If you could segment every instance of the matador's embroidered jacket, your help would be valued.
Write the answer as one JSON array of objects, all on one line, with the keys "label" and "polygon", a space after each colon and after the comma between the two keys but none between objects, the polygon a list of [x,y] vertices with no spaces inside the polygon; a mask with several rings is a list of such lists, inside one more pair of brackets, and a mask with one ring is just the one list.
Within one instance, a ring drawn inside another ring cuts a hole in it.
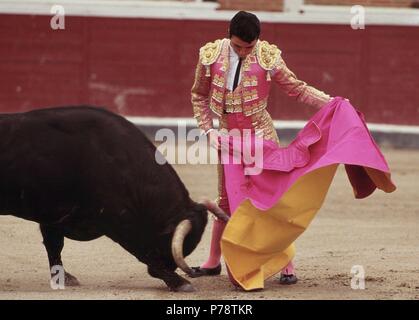
[{"label": "matador's embroidered jacket", "polygon": [[242,112],[247,116],[255,116],[266,108],[270,89],[270,85],[272,81],[276,82],[288,95],[294,97],[299,101],[314,106],[321,107],[330,100],[330,96],[310,86],[298,79],[293,72],[289,70],[281,56],[281,50],[265,41],[258,41],[253,50],[244,60],[241,69],[241,81],[233,93],[226,89],[227,75],[229,68],[229,50],[232,50],[229,39],[220,39],[213,42],[208,43],[200,49],[198,64],[196,68],[195,79],[191,92],[191,98],[194,115],[201,129],[207,131],[213,127],[210,110],[221,117],[224,112]]}]

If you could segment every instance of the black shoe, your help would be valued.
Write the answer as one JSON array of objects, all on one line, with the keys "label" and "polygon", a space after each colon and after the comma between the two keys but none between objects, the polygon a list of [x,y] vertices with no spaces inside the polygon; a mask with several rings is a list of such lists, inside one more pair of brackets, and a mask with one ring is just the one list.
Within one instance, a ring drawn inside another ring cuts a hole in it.
[{"label": "black shoe", "polygon": [[220,263],[217,267],[213,268],[208,268],[194,267],[190,268],[192,269],[192,274],[188,275],[193,278],[197,277],[206,276],[212,276],[219,275],[221,272],[221,265]]},{"label": "black shoe", "polygon": [[281,274],[279,281],[280,284],[285,285],[289,285],[296,284],[298,280],[298,278],[293,274],[288,275],[286,274]]}]

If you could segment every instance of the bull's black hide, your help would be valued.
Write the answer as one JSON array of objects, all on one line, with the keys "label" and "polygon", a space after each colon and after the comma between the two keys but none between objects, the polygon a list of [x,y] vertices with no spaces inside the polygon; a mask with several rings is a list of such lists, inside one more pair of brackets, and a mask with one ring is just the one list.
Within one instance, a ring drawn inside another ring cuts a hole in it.
[{"label": "bull's black hide", "polygon": [[[39,223],[50,265],[62,265],[61,256],[65,237],[75,240],[86,241],[106,235],[147,265],[150,275],[161,279],[173,290],[191,290],[189,282],[174,272],[177,267],[171,253],[171,241],[175,228],[182,220],[190,219],[192,227],[183,244],[183,252],[185,256],[191,253],[200,240],[207,222],[207,207],[191,200],[187,190],[170,164],[160,165],[155,160],[156,148],[138,128],[124,118],[103,109],[85,106],[42,109],[23,113],[0,115],[0,214],[12,215]],[[66,272],[66,285],[78,283],[76,278]]]}]

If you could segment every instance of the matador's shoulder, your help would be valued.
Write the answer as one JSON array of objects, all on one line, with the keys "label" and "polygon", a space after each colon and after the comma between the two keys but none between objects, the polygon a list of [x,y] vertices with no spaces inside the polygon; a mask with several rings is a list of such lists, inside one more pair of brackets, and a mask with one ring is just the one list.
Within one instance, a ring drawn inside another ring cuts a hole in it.
[{"label": "matador's shoulder", "polygon": [[216,61],[220,54],[223,42],[223,39],[219,39],[213,42],[209,42],[202,47],[200,49],[199,54],[200,60],[203,65],[210,65],[214,63]]},{"label": "matador's shoulder", "polygon": [[281,55],[281,51],[276,45],[268,43],[267,41],[258,41],[257,46],[256,53],[258,61],[261,67],[266,70],[271,70],[274,68],[278,61]]}]

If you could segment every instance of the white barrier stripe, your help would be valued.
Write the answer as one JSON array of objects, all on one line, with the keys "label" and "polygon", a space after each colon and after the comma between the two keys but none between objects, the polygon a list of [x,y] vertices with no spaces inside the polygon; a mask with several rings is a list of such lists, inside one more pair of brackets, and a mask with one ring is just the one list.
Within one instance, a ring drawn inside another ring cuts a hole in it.
[{"label": "white barrier stripe", "polygon": [[[13,14],[28,14],[51,15],[50,10],[53,5],[63,5],[66,15],[83,16],[142,18],[167,19],[171,20],[175,19],[229,21],[237,10],[217,10],[218,3],[197,2],[157,1],[107,0],[0,0],[0,13]],[[350,13],[351,6],[303,5],[300,12],[256,12],[262,22],[308,24],[306,23],[323,24],[332,24],[349,25],[354,14]],[[419,26],[419,10],[410,8],[366,7],[365,25],[396,25]]]},{"label": "white barrier stripe", "polygon": [[396,125],[389,124],[385,124],[367,123],[367,127],[368,127],[370,131],[375,132],[393,133],[414,134],[419,134],[419,126]]},{"label": "white barrier stripe", "polygon": [[[134,124],[140,126],[163,127],[174,127],[181,123],[184,125],[196,128],[197,124],[196,119],[190,118],[156,117],[131,117],[129,116],[125,118]],[[390,124],[371,123],[367,123],[368,129],[373,132],[393,133],[412,134],[419,134],[419,126],[400,125]],[[303,128],[307,121],[301,120],[291,120],[287,121],[281,120],[273,120],[275,129],[299,129]],[[217,128],[218,124],[218,119],[214,119],[214,124]]]}]

